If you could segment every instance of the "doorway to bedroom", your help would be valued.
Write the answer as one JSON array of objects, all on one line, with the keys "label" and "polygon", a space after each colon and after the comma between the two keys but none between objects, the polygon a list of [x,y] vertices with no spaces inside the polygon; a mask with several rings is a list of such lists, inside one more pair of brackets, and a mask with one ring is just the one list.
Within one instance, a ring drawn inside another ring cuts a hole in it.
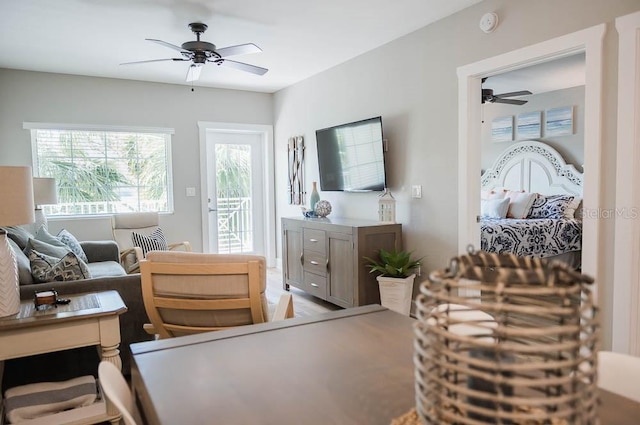
[{"label": "doorway to bedroom", "polygon": [[570,55],[482,79],[481,124],[481,158],[480,219],[481,235],[480,246],[483,251],[498,253],[513,253],[520,256],[532,256],[563,261],[574,269],[581,269],[582,230],[580,206],[583,193],[585,79],[585,53]]},{"label": "doorway to bedroom", "polygon": [[[584,135],[584,169],[589,171],[584,175],[583,208],[595,211],[601,204],[600,184],[599,177],[601,170],[601,116],[602,39],[605,29],[603,24],[543,42],[458,68],[459,94],[459,197],[458,250],[463,253],[468,245],[479,246],[480,236],[480,227],[475,220],[480,214],[479,178],[482,170],[482,105],[479,99],[482,88],[482,78],[489,80],[494,76],[578,54],[585,54],[584,123],[583,129]],[[594,277],[597,282],[602,282],[599,249],[600,234],[597,220],[588,217],[583,220],[582,255],[582,271]]]}]

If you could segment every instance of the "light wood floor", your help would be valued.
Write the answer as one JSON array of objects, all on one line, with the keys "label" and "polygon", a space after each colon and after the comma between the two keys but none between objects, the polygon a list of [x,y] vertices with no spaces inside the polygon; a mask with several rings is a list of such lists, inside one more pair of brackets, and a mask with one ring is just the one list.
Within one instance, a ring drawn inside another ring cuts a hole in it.
[{"label": "light wood floor", "polygon": [[[293,300],[295,317],[300,317],[311,316],[330,311],[342,309],[340,307],[310,295],[303,291],[291,287],[289,292],[293,295]],[[266,293],[269,304],[274,308],[281,294],[285,292],[283,288],[283,277],[281,269],[273,268],[267,268],[267,289]]]}]

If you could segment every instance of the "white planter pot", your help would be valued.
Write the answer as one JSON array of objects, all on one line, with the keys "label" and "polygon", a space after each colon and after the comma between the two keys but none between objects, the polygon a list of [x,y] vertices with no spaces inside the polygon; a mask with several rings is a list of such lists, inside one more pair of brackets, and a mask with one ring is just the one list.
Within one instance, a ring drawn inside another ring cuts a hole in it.
[{"label": "white planter pot", "polygon": [[410,314],[410,310],[412,297],[415,274],[413,274],[406,278],[395,278],[380,276],[376,277],[379,284],[381,302],[382,306],[407,316]]}]

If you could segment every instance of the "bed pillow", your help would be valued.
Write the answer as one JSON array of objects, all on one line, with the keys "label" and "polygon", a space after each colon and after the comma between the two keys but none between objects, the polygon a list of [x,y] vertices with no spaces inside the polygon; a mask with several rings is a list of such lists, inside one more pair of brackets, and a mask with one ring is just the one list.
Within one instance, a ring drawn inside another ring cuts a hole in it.
[{"label": "bed pillow", "polygon": [[504,199],[506,194],[506,191],[501,189],[494,189],[490,190],[481,190],[481,200],[500,199]]},{"label": "bed pillow", "polygon": [[132,232],[132,241],[134,246],[141,248],[145,257],[148,252],[156,250],[164,251],[168,250],[168,245],[165,238],[160,226],[152,232],[147,236],[141,234],[137,232]]},{"label": "bed pillow", "polygon": [[82,260],[87,263],[89,262],[87,257],[82,247],[76,237],[67,230],[63,229],[57,234],[56,238],[63,243]]},{"label": "bed pillow", "polygon": [[507,218],[523,219],[526,218],[536,197],[536,193],[518,192],[510,191],[507,195],[510,199],[510,201],[507,213]]},{"label": "bed pillow", "polygon": [[485,218],[496,218],[503,219],[506,217],[507,211],[509,206],[510,198],[505,198],[503,199],[497,199],[481,200],[481,216]]},{"label": "bed pillow", "polygon": [[576,218],[576,212],[577,212],[582,201],[582,197],[575,196],[573,200],[568,206],[564,212],[564,216],[568,219],[572,219]]},{"label": "bed pillow", "polygon": [[538,193],[526,218],[535,219],[558,219],[565,218],[565,212],[575,199],[575,196],[571,195],[552,195],[546,196]]},{"label": "bed pillow", "polygon": [[31,272],[35,282],[40,283],[58,281],[71,281],[92,278],[87,265],[72,252],[68,252],[63,258],[58,258],[46,255],[34,250],[30,250],[29,257],[31,268]]}]

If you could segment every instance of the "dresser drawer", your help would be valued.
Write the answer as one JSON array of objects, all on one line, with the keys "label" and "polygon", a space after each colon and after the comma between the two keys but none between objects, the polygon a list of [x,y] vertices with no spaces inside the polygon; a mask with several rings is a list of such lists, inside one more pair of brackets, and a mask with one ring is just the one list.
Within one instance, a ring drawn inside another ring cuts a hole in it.
[{"label": "dresser drawer", "polygon": [[326,275],[326,268],[327,258],[324,254],[305,250],[304,253],[304,259],[303,268],[305,272],[309,272],[320,275]]},{"label": "dresser drawer", "polygon": [[303,231],[303,247],[305,251],[309,250],[325,254],[326,252],[326,235],[325,231],[320,230],[308,229],[304,228]]},{"label": "dresser drawer", "polygon": [[319,298],[326,299],[326,277],[315,274],[314,273],[304,272],[303,282],[305,291]]}]

